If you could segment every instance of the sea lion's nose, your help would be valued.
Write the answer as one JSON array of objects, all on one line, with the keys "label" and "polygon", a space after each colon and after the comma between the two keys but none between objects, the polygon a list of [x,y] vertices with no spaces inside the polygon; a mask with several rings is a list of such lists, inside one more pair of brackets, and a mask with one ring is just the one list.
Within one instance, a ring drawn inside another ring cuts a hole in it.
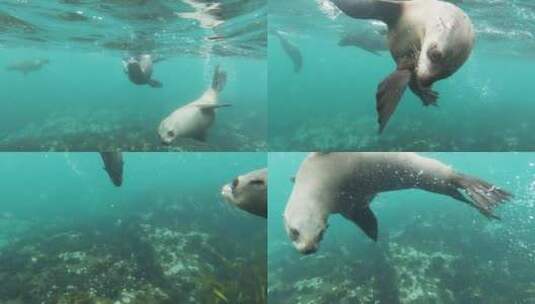
[{"label": "sea lion's nose", "polygon": [[317,249],[316,247],[309,247],[311,248],[306,248],[301,251],[301,253],[305,255],[309,255],[314,253],[318,250]]},{"label": "sea lion's nose", "polygon": [[318,246],[317,246],[314,244],[308,244],[300,248],[300,253],[304,255],[309,255],[314,253],[318,250]]}]

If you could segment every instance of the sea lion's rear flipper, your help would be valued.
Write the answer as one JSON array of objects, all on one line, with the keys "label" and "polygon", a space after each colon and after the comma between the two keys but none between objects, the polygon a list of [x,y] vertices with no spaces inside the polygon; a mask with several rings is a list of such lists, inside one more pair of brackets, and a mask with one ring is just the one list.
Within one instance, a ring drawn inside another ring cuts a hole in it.
[{"label": "sea lion's rear flipper", "polygon": [[459,200],[467,203],[479,210],[484,215],[489,218],[499,219],[500,218],[492,213],[492,209],[500,204],[508,201],[513,198],[512,194],[498,187],[480,179],[462,174],[458,174],[454,179],[453,183],[456,187],[462,189],[469,199],[465,197],[456,189],[454,191],[458,193],[450,193],[450,196]]},{"label": "sea lion's rear flipper", "polygon": [[226,72],[220,70],[220,68],[218,64],[215,68],[213,76],[212,84],[211,86],[215,91],[220,92],[222,91],[226,83],[226,81],[227,77]]},{"label": "sea lion's rear flipper", "polygon": [[382,133],[388,121],[395,110],[411,78],[411,70],[396,70],[380,83],[376,95],[376,108],[378,113],[379,133]]},{"label": "sea lion's rear flipper", "polygon": [[212,111],[215,109],[225,107],[231,107],[232,105],[233,104],[225,103],[222,103],[218,104],[201,104],[195,105],[201,109],[201,111]]},{"label": "sea lion's rear flipper", "polygon": [[148,82],[149,85],[154,88],[162,88],[163,84],[159,81],[154,79],[149,79]]},{"label": "sea lion's rear flipper", "polygon": [[331,0],[331,2],[337,6],[344,13],[351,17],[359,19],[375,19],[380,20],[388,24],[393,24],[398,20],[402,10],[402,3],[398,2],[382,0]]},{"label": "sea lion's rear flipper", "polygon": [[205,131],[201,131],[203,132],[200,132],[194,135],[193,138],[201,142],[206,142],[207,135]]},{"label": "sea lion's rear flipper", "polygon": [[434,91],[429,87],[423,87],[420,85],[418,85],[417,81],[412,80],[409,84],[411,91],[420,98],[424,106],[427,106],[432,105],[437,106],[437,101],[439,97],[439,93],[435,91]]},{"label": "sea lion's rear flipper", "polygon": [[378,233],[378,226],[377,219],[372,211],[369,207],[361,208],[357,207],[353,207],[341,213],[345,218],[351,221],[361,228],[364,233],[370,238],[375,241],[377,241]]}]

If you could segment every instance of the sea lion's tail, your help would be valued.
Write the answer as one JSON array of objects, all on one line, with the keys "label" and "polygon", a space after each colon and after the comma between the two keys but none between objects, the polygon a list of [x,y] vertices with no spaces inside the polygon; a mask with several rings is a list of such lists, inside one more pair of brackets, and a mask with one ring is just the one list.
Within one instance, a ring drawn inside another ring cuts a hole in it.
[{"label": "sea lion's tail", "polygon": [[220,92],[222,91],[226,83],[226,81],[227,77],[226,72],[220,70],[220,69],[219,65],[217,65],[214,71],[214,73],[212,83],[212,87],[215,91]]},{"label": "sea lion's tail", "polygon": [[513,198],[512,194],[496,186],[475,177],[459,174],[458,174],[454,180],[455,186],[463,190],[469,199],[462,196],[462,198],[454,196],[454,197],[463,201],[478,209],[482,214],[489,218],[499,219],[500,218],[492,213],[492,209],[500,204],[508,201]]},{"label": "sea lion's tail", "polygon": [[337,6],[340,10],[349,16],[358,19],[375,19],[383,21],[388,24],[393,24],[398,19],[401,14],[402,6],[403,4],[399,2],[383,0],[331,0],[331,2]]}]

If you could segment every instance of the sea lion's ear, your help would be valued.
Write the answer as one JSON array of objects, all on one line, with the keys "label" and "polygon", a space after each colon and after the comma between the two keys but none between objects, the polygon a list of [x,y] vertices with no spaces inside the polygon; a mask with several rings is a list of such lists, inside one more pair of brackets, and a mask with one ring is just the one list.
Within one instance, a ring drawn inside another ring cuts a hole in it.
[{"label": "sea lion's ear", "polygon": [[378,225],[377,220],[371,209],[369,207],[364,209],[360,208],[355,208],[355,207],[342,213],[345,218],[351,221],[361,228],[366,235],[373,240],[377,242],[378,232]]}]

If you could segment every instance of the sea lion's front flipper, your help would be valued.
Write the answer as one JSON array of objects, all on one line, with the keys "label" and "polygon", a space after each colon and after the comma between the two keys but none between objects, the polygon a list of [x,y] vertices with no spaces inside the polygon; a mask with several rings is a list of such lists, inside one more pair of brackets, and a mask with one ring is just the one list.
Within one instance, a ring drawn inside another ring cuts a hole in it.
[{"label": "sea lion's front flipper", "polygon": [[376,95],[376,108],[378,113],[379,133],[382,133],[388,121],[395,110],[411,78],[411,70],[396,70],[380,83]]},{"label": "sea lion's front flipper", "polygon": [[207,136],[206,131],[201,131],[203,132],[200,132],[194,135],[193,138],[201,142],[206,142],[206,140]]},{"label": "sea lion's front flipper", "polygon": [[420,98],[424,106],[434,105],[437,106],[437,101],[439,97],[439,93],[435,91],[434,91],[429,87],[424,87],[420,85],[419,85],[417,81],[413,79],[413,80],[410,81],[409,85],[412,92]]},{"label": "sea lion's front flipper", "polygon": [[[499,219],[500,218],[492,213],[492,209],[500,204],[508,201],[513,198],[512,194],[496,186],[477,178],[461,174],[457,174],[453,180],[453,185],[464,191],[470,200],[466,198],[459,193],[457,197],[453,192],[450,196],[464,202],[468,203],[480,211],[484,215],[489,218]],[[459,192],[456,188],[455,191]]]},{"label": "sea lion's front flipper", "polygon": [[378,232],[378,225],[376,217],[372,211],[369,207],[361,208],[355,206],[341,213],[345,218],[351,221],[361,228],[366,235],[373,240],[377,242]]},{"label": "sea lion's front flipper", "polygon": [[394,24],[399,18],[402,12],[402,3],[392,1],[378,0],[331,0],[331,2],[337,6],[340,10],[349,16],[358,19],[375,19],[383,21],[388,24]]},{"label": "sea lion's front flipper", "polygon": [[232,105],[233,104],[225,103],[222,103],[218,104],[201,104],[195,105],[201,109],[201,111],[212,111],[215,109],[225,107],[231,107]]},{"label": "sea lion's front flipper", "polygon": [[160,88],[164,85],[159,81],[154,79],[150,79],[149,78],[148,83],[151,87],[158,88]]}]

